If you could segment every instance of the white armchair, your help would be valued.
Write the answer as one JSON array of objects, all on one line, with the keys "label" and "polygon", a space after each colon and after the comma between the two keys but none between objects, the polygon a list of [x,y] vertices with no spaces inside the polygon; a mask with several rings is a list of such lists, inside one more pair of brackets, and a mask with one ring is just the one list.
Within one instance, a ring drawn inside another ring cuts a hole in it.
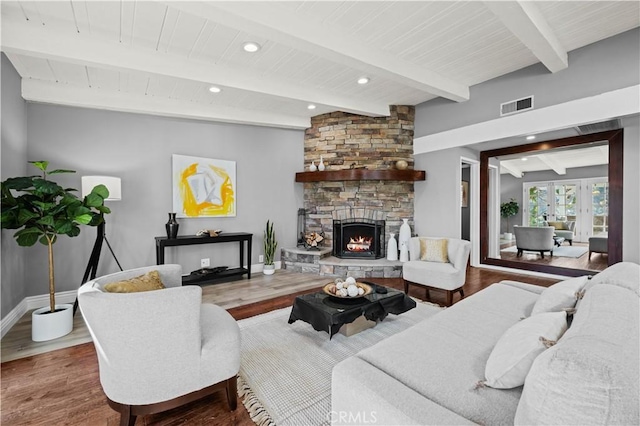
[{"label": "white armchair", "polygon": [[[197,286],[181,286],[181,265],[159,265],[130,270],[101,277],[82,285],[78,292],[79,306],[94,342],[99,362],[100,380],[110,406],[121,414],[120,425],[133,425],[137,416],[166,411],[218,391],[225,391],[231,411],[237,407],[236,382],[240,359],[240,334],[238,325],[227,311],[214,304],[201,304],[202,289]],[[133,293],[110,293],[102,290],[104,285],[142,275],[156,269],[166,289]]]},{"label": "white armchair", "polygon": [[429,290],[433,289],[446,291],[446,305],[449,306],[453,303],[453,294],[458,291],[463,299],[464,293],[462,288],[466,279],[466,270],[471,248],[471,243],[465,240],[449,238],[447,246],[448,263],[432,262],[420,260],[420,237],[412,237],[409,243],[410,261],[403,264],[403,270],[404,290],[407,294],[410,285],[414,285],[421,286],[426,288],[426,295],[429,299]]},{"label": "white armchair", "polygon": [[554,236],[555,228],[551,226],[545,227],[533,227],[515,226],[514,231],[516,240],[517,252],[517,257],[521,257],[524,251],[538,251],[543,259],[544,257],[544,252],[549,250],[551,258],[553,256],[554,244]]}]

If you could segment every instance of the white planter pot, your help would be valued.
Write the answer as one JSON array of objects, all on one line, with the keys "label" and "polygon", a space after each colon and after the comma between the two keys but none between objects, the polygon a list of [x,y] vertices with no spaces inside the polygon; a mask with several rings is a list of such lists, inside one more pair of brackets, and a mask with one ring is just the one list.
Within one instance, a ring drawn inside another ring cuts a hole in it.
[{"label": "white planter pot", "polygon": [[56,312],[50,313],[49,306],[37,309],[32,314],[32,340],[38,342],[52,340],[68,334],[73,330],[73,304],[61,304],[55,306]]},{"label": "white planter pot", "polygon": [[264,265],[263,268],[263,274],[268,275],[273,275],[275,271],[275,265]]},{"label": "white planter pot", "polygon": [[503,238],[506,240],[512,240],[513,238],[513,234],[511,233],[504,233]]}]

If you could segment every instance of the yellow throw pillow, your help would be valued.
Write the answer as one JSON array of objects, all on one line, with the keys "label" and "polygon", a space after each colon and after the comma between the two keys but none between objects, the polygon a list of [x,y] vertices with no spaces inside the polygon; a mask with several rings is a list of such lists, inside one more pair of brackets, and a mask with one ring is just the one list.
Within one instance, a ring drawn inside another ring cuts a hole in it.
[{"label": "yellow throw pillow", "polygon": [[565,222],[559,221],[550,221],[552,222],[547,222],[549,226],[551,226],[555,228],[555,230],[567,230]]},{"label": "yellow throw pillow", "polygon": [[121,293],[127,293],[149,291],[163,289],[165,288],[156,269],[145,274],[126,280],[111,283],[104,285],[104,290],[108,292]]},{"label": "yellow throw pillow", "polygon": [[448,239],[442,239],[420,238],[420,260],[434,262],[449,263],[448,254]]}]

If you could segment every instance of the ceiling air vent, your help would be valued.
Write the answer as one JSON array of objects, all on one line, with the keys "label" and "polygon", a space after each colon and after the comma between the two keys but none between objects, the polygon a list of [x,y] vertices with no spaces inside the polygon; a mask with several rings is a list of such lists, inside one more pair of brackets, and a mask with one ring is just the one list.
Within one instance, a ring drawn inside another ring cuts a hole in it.
[{"label": "ceiling air vent", "polygon": [[533,101],[534,97],[532,96],[531,96],[503,103],[500,106],[500,116],[504,116],[524,111],[533,109],[534,107]]},{"label": "ceiling air vent", "polygon": [[577,126],[576,129],[580,135],[585,135],[607,131],[615,130],[622,128],[621,121],[617,119],[607,121]]}]

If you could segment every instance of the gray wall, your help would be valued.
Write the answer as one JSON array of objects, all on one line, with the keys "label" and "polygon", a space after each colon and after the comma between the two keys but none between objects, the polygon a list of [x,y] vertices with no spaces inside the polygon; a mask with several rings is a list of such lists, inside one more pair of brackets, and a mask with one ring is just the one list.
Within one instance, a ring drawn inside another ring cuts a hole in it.
[{"label": "gray wall", "polygon": [[[7,57],[2,52],[1,57],[1,112],[0,116],[1,140],[1,177],[3,181],[9,177],[22,176],[26,173],[27,157],[27,113],[26,104],[21,95],[20,77]],[[25,259],[28,248],[19,247],[13,237],[14,230],[2,230],[1,237],[1,274],[0,278],[1,300],[1,317],[4,318],[25,296]]]},{"label": "gray wall", "polygon": [[415,168],[419,170],[426,170],[426,182],[415,182],[415,232],[419,235],[439,237],[460,238],[461,231],[460,224],[460,210],[456,207],[459,205],[461,176],[460,157],[466,157],[472,159],[478,159],[478,152],[465,148],[454,148],[450,149],[432,152],[415,156]]},{"label": "gray wall", "polygon": [[499,104],[534,94],[534,107],[538,109],[577,99],[583,98],[638,84],[640,73],[640,28],[632,30],[573,51],[569,53],[569,68],[552,74],[540,63],[471,87],[469,101],[460,103],[438,98],[416,106],[415,133],[416,138],[477,123],[499,118]]},{"label": "gray wall", "polygon": [[[549,170],[534,172],[528,172],[524,174],[523,178],[519,179],[509,174],[502,174],[500,181],[501,203],[508,202],[512,197],[518,202],[520,209],[516,216],[509,218],[509,224],[512,230],[513,225],[522,225],[523,188],[523,184],[529,182],[554,181],[562,180],[583,179],[595,177],[604,177],[608,176],[608,165],[599,165],[595,166],[574,168],[567,169],[565,175],[559,175],[553,171]],[[501,221],[501,232],[506,232],[506,221],[503,217]]]},{"label": "gray wall", "polygon": [[[107,234],[116,255],[125,269],[155,264],[155,248],[154,237],[166,235],[164,226],[172,209],[171,170],[172,153],[236,161],[237,173],[237,216],[233,218],[195,219],[179,219],[180,226],[179,235],[193,235],[200,229],[221,229],[227,232],[249,231],[254,234],[251,262],[255,264],[262,253],[262,231],[267,218],[273,220],[280,247],[295,246],[297,209],[302,206],[302,185],[294,183],[295,172],[300,171],[303,163],[303,131],[194,121],[107,111],[35,104],[29,103],[28,108],[28,159],[48,159],[52,166],[77,170],[77,175],[62,175],[58,182],[79,189],[81,175],[113,175],[122,178],[122,201],[107,202],[113,213],[107,216]],[[72,239],[64,237],[55,246],[56,283],[58,291],[78,289],[95,237],[95,228],[84,227],[80,236]],[[180,263],[184,273],[200,268],[200,258],[211,258],[211,266],[225,265],[231,267],[239,265],[237,243],[170,248],[166,249],[166,263]],[[43,246],[29,252],[26,277],[27,296],[46,293],[46,254]],[[104,246],[97,275],[114,272],[118,269]]]}]

